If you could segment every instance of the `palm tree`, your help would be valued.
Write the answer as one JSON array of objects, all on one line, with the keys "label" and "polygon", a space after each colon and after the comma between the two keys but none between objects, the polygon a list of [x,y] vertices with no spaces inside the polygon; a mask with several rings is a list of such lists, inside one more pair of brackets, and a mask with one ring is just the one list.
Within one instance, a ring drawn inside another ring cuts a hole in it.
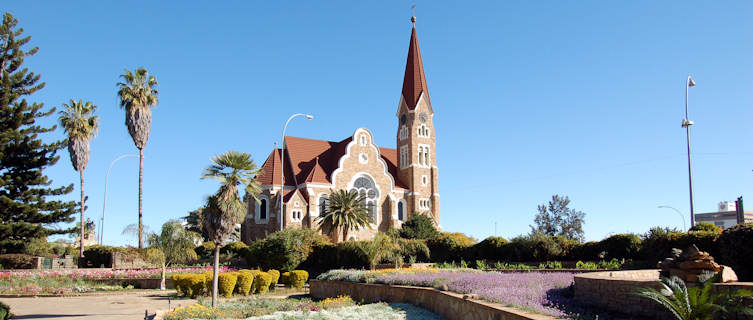
[{"label": "palm tree", "polygon": [[639,288],[635,294],[651,301],[661,306],[668,311],[678,320],[699,320],[712,319],[719,312],[725,320],[729,316],[736,313],[749,315],[753,315],[753,309],[743,305],[741,299],[753,295],[750,291],[742,290],[718,294],[713,293],[713,283],[718,279],[718,275],[710,276],[698,286],[688,288],[682,279],[675,276],[668,278],[662,277],[660,283],[660,291],[653,288]]},{"label": "palm tree", "polygon": [[211,241],[215,243],[214,262],[214,275],[212,285],[212,308],[216,307],[218,291],[219,250],[223,243],[233,234],[236,224],[242,220],[245,212],[244,200],[239,194],[238,185],[244,186],[247,199],[253,199],[258,201],[257,197],[260,193],[260,185],[256,177],[261,171],[256,165],[249,154],[235,151],[229,151],[212,158],[213,164],[206,168],[201,179],[213,178],[222,183],[217,193],[209,197],[204,211],[202,225],[206,230]]},{"label": "palm tree", "polygon": [[73,168],[80,173],[81,198],[80,207],[80,257],[84,257],[84,215],[85,207],[84,203],[85,199],[84,190],[84,171],[89,161],[90,151],[89,141],[95,136],[98,129],[99,118],[93,114],[97,107],[91,102],[75,101],[72,98],[69,103],[63,105],[64,109],[60,112],[59,121],[64,129],[68,136],[68,149]]},{"label": "palm tree", "polygon": [[148,73],[144,67],[136,69],[134,73],[126,69],[124,74],[120,76],[125,81],[116,83],[119,88],[118,93],[120,100],[120,107],[126,111],[125,123],[132,138],[136,146],[139,150],[139,182],[138,203],[139,218],[138,222],[139,230],[139,248],[143,248],[142,206],[143,200],[143,151],[149,136],[151,121],[151,107],[158,103],[158,95],[156,78]]},{"label": "palm tree", "polygon": [[330,195],[326,212],[324,215],[319,217],[319,229],[326,234],[331,234],[338,229],[342,229],[343,241],[347,241],[347,236],[350,230],[357,230],[364,227],[370,228],[374,222],[371,216],[368,215],[368,210],[365,204],[365,197],[359,195],[357,191],[336,190]]},{"label": "palm tree", "polygon": [[174,263],[185,262],[198,258],[194,249],[196,240],[200,239],[201,236],[197,233],[187,230],[178,220],[169,220],[163,224],[160,234],[153,233],[148,235],[147,242],[151,248],[147,252],[147,256],[149,260],[161,266],[162,270],[161,277],[160,290],[165,290],[166,268]]}]

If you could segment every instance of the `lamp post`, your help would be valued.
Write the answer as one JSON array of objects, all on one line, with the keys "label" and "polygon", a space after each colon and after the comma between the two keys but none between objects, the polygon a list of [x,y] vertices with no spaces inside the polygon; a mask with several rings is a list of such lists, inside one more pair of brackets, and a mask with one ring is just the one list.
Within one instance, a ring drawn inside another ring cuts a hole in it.
[{"label": "lamp post", "polygon": [[688,113],[688,92],[690,87],[694,87],[695,83],[691,76],[689,75],[687,76],[685,90],[686,88],[685,105],[685,117],[682,122],[682,127],[686,129],[687,149],[688,168],[689,190],[690,212],[690,217],[691,227],[693,227],[695,222],[694,217],[693,185],[692,180],[691,160],[690,133],[690,126],[695,123],[689,119]]},{"label": "lamp post", "polygon": [[124,154],[112,161],[106,173],[105,182],[104,192],[103,207],[103,211],[101,220],[100,231],[100,238],[99,243],[103,245],[103,239],[105,215],[107,192],[108,180],[110,172],[114,164],[118,161],[125,158],[130,157],[140,157],[136,154]]},{"label": "lamp post", "polygon": [[285,132],[288,125],[293,118],[300,116],[305,116],[307,119],[312,120],[314,116],[307,114],[297,113],[290,116],[286,122],[283,130],[281,144],[281,155],[280,153],[281,161],[280,167],[281,172],[280,177],[281,184],[280,195],[279,193],[280,202],[279,215],[280,231],[284,230],[283,229],[283,207],[284,185],[284,161],[285,139]]},{"label": "lamp post", "polygon": [[673,207],[669,206],[661,205],[662,206],[658,206],[658,208],[664,208],[671,209],[678,213],[678,216],[679,214],[681,218],[683,223],[683,231],[685,232],[687,231],[684,218],[683,214],[677,209]]}]

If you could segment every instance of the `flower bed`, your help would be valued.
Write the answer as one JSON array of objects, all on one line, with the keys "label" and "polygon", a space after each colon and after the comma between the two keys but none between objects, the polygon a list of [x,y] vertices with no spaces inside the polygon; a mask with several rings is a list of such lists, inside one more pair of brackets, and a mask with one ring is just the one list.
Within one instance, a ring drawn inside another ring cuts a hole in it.
[{"label": "flower bed", "polygon": [[[89,270],[85,269],[67,270],[29,271],[0,271],[0,294],[34,295],[39,294],[65,294],[101,291],[109,291],[129,289],[128,287],[106,284],[102,280],[112,279],[156,279],[161,277],[161,269],[110,270],[106,269]],[[212,269],[210,267],[201,267],[197,268],[171,268],[167,270],[168,275],[178,273],[197,273]],[[222,272],[228,271],[228,267],[222,267]]]},{"label": "flower bed", "polygon": [[428,270],[391,270],[369,271],[347,270],[333,270],[319,276],[318,280],[328,280],[428,287],[464,294],[472,294],[481,299],[538,313],[561,317],[568,317],[567,307],[573,305],[573,301],[567,293],[573,282],[573,273],[546,273],[542,272],[520,273],[481,272],[464,269],[454,270],[444,270],[430,269]]},{"label": "flower bed", "polygon": [[271,319],[362,319],[366,320],[379,319],[405,319],[407,314],[411,315],[410,319],[424,319],[439,320],[438,316],[425,310],[406,304],[389,304],[381,303],[362,305],[357,305],[350,297],[342,296],[335,298],[330,298],[319,301],[314,301],[310,299],[240,299],[220,301],[217,309],[211,309],[209,301],[202,301],[198,304],[176,309],[164,315],[163,320],[210,319]]}]

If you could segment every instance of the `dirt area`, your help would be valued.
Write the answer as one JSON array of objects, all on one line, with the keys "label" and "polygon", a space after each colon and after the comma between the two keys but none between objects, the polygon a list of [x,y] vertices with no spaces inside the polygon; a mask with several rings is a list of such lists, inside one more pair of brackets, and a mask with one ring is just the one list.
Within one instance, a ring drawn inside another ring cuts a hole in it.
[{"label": "dirt area", "polygon": [[[175,294],[175,290],[161,291],[156,290],[152,292],[126,293],[111,295],[69,297],[0,298],[1,301],[9,305],[14,315],[13,319],[47,319],[88,320],[99,319],[108,320],[127,320],[144,319],[145,310],[148,310],[150,315],[155,313],[155,311],[168,309],[168,297]],[[177,299],[171,298],[171,307],[184,306],[195,303],[195,300],[181,298]]]}]

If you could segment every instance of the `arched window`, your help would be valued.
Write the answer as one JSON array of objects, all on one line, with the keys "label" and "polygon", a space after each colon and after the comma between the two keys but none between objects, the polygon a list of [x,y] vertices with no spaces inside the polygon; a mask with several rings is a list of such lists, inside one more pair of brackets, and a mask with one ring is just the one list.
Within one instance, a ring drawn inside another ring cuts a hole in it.
[{"label": "arched window", "polygon": [[327,195],[321,195],[319,198],[318,209],[319,207],[319,215],[322,216],[326,214],[328,203],[328,199]]},{"label": "arched window", "polygon": [[375,184],[373,180],[366,176],[361,176],[354,181],[353,186],[351,190],[359,193],[359,195],[364,197],[364,205],[367,207],[368,213],[371,216],[375,223],[377,223],[377,204],[379,197]]},{"label": "arched window", "polygon": [[404,221],[404,206],[402,201],[398,201],[397,206],[398,220],[403,221]]},{"label": "arched window", "polygon": [[259,219],[263,219],[261,220],[267,219],[267,200],[265,199],[261,199],[259,205]]}]

